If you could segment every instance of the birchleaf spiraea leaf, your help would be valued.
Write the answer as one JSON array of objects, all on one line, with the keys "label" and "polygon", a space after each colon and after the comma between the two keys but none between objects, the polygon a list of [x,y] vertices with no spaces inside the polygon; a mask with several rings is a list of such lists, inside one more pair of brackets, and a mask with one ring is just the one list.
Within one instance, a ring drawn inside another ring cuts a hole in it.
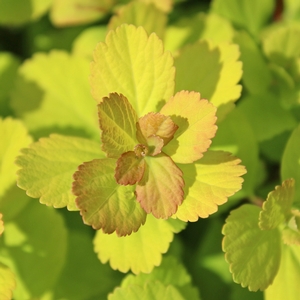
[{"label": "birchleaf spiraea leaf", "polygon": [[83,161],[89,161],[95,158],[104,158],[105,154],[101,150],[101,145],[96,142],[82,138],[72,137],[53,134],[48,138],[42,138],[37,142],[31,144],[29,148],[23,149],[20,156],[16,160],[17,165],[22,168],[17,173],[18,177],[17,181],[19,187],[25,190],[30,197],[39,198],[41,203],[57,208],[66,207],[70,210],[78,210],[75,204],[75,197],[71,191],[73,178],[72,175]]},{"label": "birchleaf spiraea leaf", "polygon": [[143,176],[145,169],[145,161],[142,157],[138,157],[134,151],[130,151],[122,154],[117,161],[117,165],[115,171],[115,178],[117,182],[118,183],[122,185],[128,185],[128,184],[132,185],[140,181]]},{"label": "birchleaf spiraea leaf", "polygon": [[158,101],[166,101],[173,95],[174,89],[174,85],[175,69],[173,65],[173,58],[169,52],[164,51],[163,44],[156,34],[152,33],[149,37],[142,27],[137,28],[132,25],[123,24],[115,30],[109,32],[104,43],[99,43],[94,52],[94,61],[91,67],[91,74],[90,81],[92,88],[92,94],[97,101],[101,102],[103,98],[113,91],[116,91],[126,96],[139,117],[144,115],[149,112],[157,110]]},{"label": "birchleaf spiraea leaf", "polygon": [[182,202],[184,197],[183,189],[184,185],[183,174],[181,170],[176,165],[172,160],[172,159],[163,153],[162,153],[154,157],[147,156],[143,159],[146,161],[145,173],[141,181],[137,184],[135,192],[138,201],[143,209],[148,213],[152,213],[157,218],[168,218],[176,212],[178,207]]},{"label": "birchleaf spiraea leaf", "polygon": [[281,224],[289,221],[292,215],[291,212],[291,206],[294,200],[294,183],[295,183],[293,179],[288,179],[283,182],[281,186],[276,186],[274,191],[269,193],[267,199],[263,204],[262,210],[259,216],[259,226],[262,230],[266,230],[273,229],[277,227]]},{"label": "birchleaf spiraea leaf", "polygon": [[84,223],[90,225],[95,229],[101,229],[106,233],[113,233],[115,230],[118,236],[125,236],[137,231],[141,225],[145,223],[146,218],[146,214],[137,201],[134,194],[134,186],[129,186],[119,185],[116,181],[115,176],[116,159],[107,158],[105,159],[97,159],[80,165],[74,175],[73,192],[76,196],[76,203],[83,218]]},{"label": "birchleaf spiraea leaf", "polygon": [[258,225],[258,221],[260,209],[257,206],[246,204],[232,211],[227,219],[222,231],[224,235],[222,246],[226,260],[230,266],[230,271],[233,275],[233,279],[236,283],[240,283],[244,287],[248,287],[250,291],[264,290],[272,283],[279,269],[281,253],[281,237],[278,229],[268,230],[261,230]]},{"label": "birchleaf spiraea leaf", "polygon": [[176,226],[178,223],[182,226],[181,221],[172,219],[166,220],[157,219],[150,214],[147,217],[147,221],[137,232],[133,233],[129,236],[123,237],[118,237],[115,233],[108,235],[99,230],[96,234],[94,240],[94,249],[102,263],[110,262],[111,268],[125,273],[131,270],[134,274],[145,273],[150,273],[154,267],[161,264],[162,257],[162,253],[166,253],[173,238],[174,234],[179,232],[184,228]]},{"label": "birchleaf spiraea leaf", "polygon": [[184,190],[185,194],[185,198],[181,206],[180,205],[175,216],[183,221],[197,221],[199,217],[206,218],[213,213],[217,211],[219,205],[224,204],[229,196],[240,190],[243,180],[242,175],[246,173],[245,167],[240,164],[240,160],[229,153],[221,151],[214,151],[208,150],[201,159],[193,164],[184,164],[178,165],[183,172],[183,177],[185,184]]},{"label": "birchleaf spiraea leaf", "polygon": [[137,125],[137,138],[140,143],[148,143],[148,139],[153,136],[157,136],[163,139],[164,145],[165,147],[172,139],[178,127],[172,120],[169,116],[167,116],[157,113],[150,112],[144,116],[139,119]]},{"label": "birchleaf spiraea leaf", "polygon": [[5,265],[1,263],[0,264],[0,299],[9,300],[9,299],[13,299],[13,291],[16,287],[16,279],[14,273]]},{"label": "birchleaf spiraea leaf", "polygon": [[166,103],[160,112],[164,115],[168,115],[179,128],[175,133],[174,137],[164,149],[162,150],[171,157],[174,162],[179,163],[191,163],[201,158],[203,154],[209,147],[211,143],[211,140],[215,135],[217,128],[215,124],[216,120],[216,108],[205,99],[201,99],[200,94],[195,92],[183,91],[179,92]]},{"label": "birchleaf spiraea leaf", "polygon": [[282,240],[284,244],[289,245],[300,245],[300,232],[291,228],[287,227],[282,230]]},{"label": "birchleaf spiraea leaf", "polygon": [[102,138],[102,149],[106,152],[108,157],[118,158],[122,153],[132,150],[137,143],[136,136],[136,123],[138,119],[136,114],[133,108],[129,102],[122,94],[112,93],[108,97],[104,97],[102,102],[98,106],[99,122],[102,133],[101,140]]}]

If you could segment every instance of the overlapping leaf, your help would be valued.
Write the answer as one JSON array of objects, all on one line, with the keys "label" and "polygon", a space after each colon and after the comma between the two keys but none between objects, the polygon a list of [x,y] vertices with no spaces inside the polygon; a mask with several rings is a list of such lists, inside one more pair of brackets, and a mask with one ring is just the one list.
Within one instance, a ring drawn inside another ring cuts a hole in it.
[{"label": "overlapping leaf", "polygon": [[134,194],[134,186],[127,186],[119,185],[116,181],[115,176],[116,159],[100,159],[85,163],[79,166],[78,171],[74,174],[73,193],[77,196],[76,203],[79,208],[85,224],[91,225],[96,229],[101,229],[106,233],[112,233],[115,231],[118,236],[125,236],[137,231],[141,225],[145,223],[146,218],[146,214],[137,201]]},{"label": "overlapping leaf", "polygon": [[281,252],[281,238],[278,229],[268,230],[261,230],[258,225],[258,221],[260,209],[255,206],[246,204],[233,211],[227,219],[222,231],[225,236],[222,245],[225,252],[225,259],[230,265],[230,271],[232,272],[234,281],[241,284],[244,287],[248,287],[250,291],[264,290],[272,283],[278,271],[280,262]]},{"label": "overlapping leaf", "polygon": [[28,135],[27,130],[21,121],[9,118],[3,119],[0,118],[0,134],[1,138],[0,149],[0,183],[1,181],[0,190],[0,196],[2,196],[9,187],[14,183],[16,179],[16,175],[17,167],[14,163],[16,156],[18,155],[21,148],[26,147],[30,144],[32,140],[30,136]]},{"label": "overlapping leaf", "polygon": [[16,282],[14,273],[5,265],[1,263],[0,264],[0,298],[4,300],[8,300],[13,299],[13,290],[14,290],[16,286]]},{"label": "overlapping leaf", "polygon": [[105,43],[99,43],[94,52],[94,61],[91,68],[91,77],[90,81],[94,98],[99,102],[106,96],[113,91],[117,91],[127,97],[139,117],[151,111],[156,111],[158,102],[162,100],[166,101],[172,96],[174,89],[174,80],[175,70],[173,66],[173,60],[170,53],[164,51],[162,42],[154,33],[148,37],[145,31],[141,26],[137,28],[132,25],[122,25],[115,30],[108,33]]},{"label": "overlapping leaf", "polygon": [[275,190],[269,193],[267,199],[264,203],[259,218],[259,227],[264,230],[273,229],[277,227],[281,224],[287,222],[291,216],[291,206],[294,200],[294,179],[288,179],[283,182],[281,186],[276,186]]},{"label": "overlapping leaf", "polygon": [[234,157],[229,153],[218,151],[208,151],[204,154],[203,158],[192,165],[186,164],[179,165],[180,169],[183,171],[185,184],[184,190],[185,194],[185,198],[182,204],[179,208],[175,216],[181,220],[186,221],[197,221],[199,217],[204,218],[217,211],[219,205],[224,204],[227,200],[227,198],[239,190],[243,181],[241,177],[246,172],[244,166],[240,165],[240,160]]},{"label": "overlapping leaf", "polygon": [[165,115],[169,115],[177,126],[179,127],[170,143],[162,150],[167,154],[177,163],[191,163],[201,158],[203,154],[209,147],[217,129],[215,125],[216,119],[215,112],[216,114],[216,108],[205,99],[201,99],[200,94],[195,92],[181,91],[169,100],[161,110],[161,113]]},{"label": "overlapping leaf", "polygon": [[200,92],[202,97],[207,99],[217,107],[231,101],[235,101],[240,97],[241,91],[241,86],[237,84],[242,76],[242,63],[238,60],[240,53],[237,45],[226,43],[219,44],[218,46],[214,46],[213,43],[203,40],[203,41],[184,47],[179,55],[175,60],[176,74],[176,81],[175,83],[176,91],[187,90]]},{"label": "overlapping leaf", "polygon": [[22,149],[22,155],[17,158],[16,162],[21,168],[18,172],[18,186],[25,190],[30,197],[39,198],[41,203],[58,208],[67,206],[68,210],[77,210],[75,203],[75,197],[71,191],[72,183],[73,179],[72,176],[79,164],[85,161],[89,161],[95,158],[99,158],[104,157],[104,153],[100,150],[100,145],[96,142],[81,138],[57,135],[53,134],[48,138],[43,138],[26,149]]},{"label": "overlapping leaf", "polygon": [[178,220],[160,220],[155,218],[151,215],[148,215],[146,223],[136,232],[126,237],[119,237],[114,233],[110,235],[105,234],[101,231],[97,231],[94,241],[94,248],[97,253],[99,258],[102,263],[110,262],[111,268],[125,273],[130,270],[136,274],[143,272],[144,273],[150,273],[154,267],[160,265],[162,258],[162,253],[166,253],[173,238],[174,233],[177,233],[183,229],[184,223]]}]

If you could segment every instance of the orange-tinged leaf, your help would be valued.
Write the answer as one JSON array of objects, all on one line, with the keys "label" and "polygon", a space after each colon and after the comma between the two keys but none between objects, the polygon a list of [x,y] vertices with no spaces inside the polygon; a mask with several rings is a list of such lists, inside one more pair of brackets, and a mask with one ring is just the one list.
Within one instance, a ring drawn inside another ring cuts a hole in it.
[{"label": "orange-tinged leaf", "polygon": [[163,139],[158,136],[154,135],[149,137],[147,142],[148,146],[148,154],[154,156],[155,156],[160,153],[161,153],[162,149],[164,145],[164,143]]},{"label": "orange-tinged leaf", "polygon": [[176,212],[178,207],[182,202],[184,197],[183,190],[184,184],[182,171],[176,166],[172,159],[163,153],[162,153],[154,157],[147,156],[144,158],[146,162],[146,166],[144,175],[141,181],[136,185],[136,194],[138,202],[140,202],[142,208],[148,213],[152,213],[157,218],[168,218]]},{"label": "orange-tinged leaf", "polygon": [[129,102],[126,97],[121,94],[111,93],[108,97],[104,97],[102,102],[98,106],[99,122],[102,133],[101,139],[103,144],[102,149],[107,153],[108,157],[112,157],[117,158],[123,153],[132,150],[137,143],[136,136],[136,123],[138,119],[136,114],[133,108]]},{"label": "orange-tinged leaf", "polygon": [[145,162],[143,158],[144,157],[138,157],[134,151],[131,151],[123,153],[117,161],[117,166],[115,170],[115,177],[117,182],[122,185],[132,185],[138,182],[142,179],[144,173],[145,167]]},{"label": "orange-tinged leaf", "polygon": [[215,135],[217,128],[215,124],[216,120],[216,108],[209,102],[205,99],[201,99],[200,94],[195,92],[181,91],[171,98],[160,111],[163,115],[170,115],[175,124],[179,126],[178,130],[175,133],[174,137],[166,147],[164,147],[164,152],[170,156],[176,163],[191,163],[201,158],[203,154],[209,147],[211,143],[211,140]]},{"label": "orange-tinged leaf", "polygon": [[145,223],[146,218],[146,214],[134,197],[134,186],[124,186],[117,183],[114,176],[115,172],[116,160],[108,158],[106,159],[97,159],[90,162],[86,162],[79,166],[78,170],[74,175],[73,192],[77,197],[76,202],[82,216],[85,224],[91,225],[95,229],[101,229],[106,233],[111,233],[115,231],[120,236],[128,235],[138,230],[141,225]]},{"label": "orange-tinged leaf", "polygon": [[185,184],[184,190],[186,197],[176,213],[176,217],[183,221],[197,221],[199,217],[205,218],[217,211],[219,205],[224,204],[229,196],[240,190],[243,180],[242,175],[246,173],[245,167],[240,164],[240,160],[229,153],[221,151],[207,151],[204,155],[202,159],[193,164],[185,164],[179,165],[180,169],[183,171]]}]

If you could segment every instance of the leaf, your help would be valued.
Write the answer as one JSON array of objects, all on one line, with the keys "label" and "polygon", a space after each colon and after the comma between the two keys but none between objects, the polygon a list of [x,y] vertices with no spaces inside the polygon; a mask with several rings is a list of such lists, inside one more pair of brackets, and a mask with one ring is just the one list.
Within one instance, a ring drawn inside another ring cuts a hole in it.
[{"label": "leaf", "polygon": [[0,197],[4,195],[5,193],[16,180],[16,174],[17,168],[14,163],[15,159],[22,147],[27,147],[32,141],[31,137],[28,135],[27,130],[23,123],[21,121],[10,118],[2,119],[0,117],[0,134],[1,138],[0,149]]},{"label": "leaf", "polygon": [[287,143],[282,157],[281,164],[281,179],[282,181],[289,178],[293,178],[295,181],[295,200],[294,205],[299,205],[300,201],[300,154],[299,150],[300,138],[300,124],[293,131]]},{"label": "leaf", "polygon": [[191,163],[201,158],[203,154],[209,147],[211,143],[211,140],[215,135],[217,128],[215,124],[216,120],[216,108],[205,99],[201,99],[200,94],[195,92],[181,91],[169,100],[161,110],[161,113],[165,115],[169,115],[175,124],[179,127],[170,143],[162,150],[167,154],[177,163]]},{"label": "leaf", "polygon": [[166,219],[175,213],[178,207],[182,202],[184,197],[183,190],[184,184],[182,171],[178,168],[171,158],[162,153],[154,157],[145,156],[144,160],[146,161],[146,166],[144,175],[141,181],[137,184],[135,192],[138,201],[143,209],[148,213],[152,213],[157,218],[161,218]]},{"label": "leaf", "polygon": [[294,183],[295,183],[293,179],[288,179],[283,182],[281,186],[276,186],[274,191],[269,193],[267,199],[263,204],[262,210],[259,217],[259,227],[263,230],[268,230],[273,229],[277,227],[281,224],[289,221],[291,217],[291,207],[294,200]]},{"label": "leaf", "polygon": [[144,174],[145,168],[145,161],[142,157],[138,157],[135,152],[131,151],[125,153],[123,153],[119,159],[117,161],[117,165],[115,171],[115,178],[118,184],[125,185],[133,185],[141,180]]},{"label": "leaf", "polygon": [[19,75],[16,79],[15,87],[12,93],[12,97],[11,106],[18,117],[22,118],[28,129],[33,132],[38,137],[44,136],[54,132],[69,134],[73,132],[77,135],[93,137],[99,140],[99,130],[97,122],[96,106],[90,94],[90,88],[88,84],[89,68],[89,61],[84,58],[66,53],[62,51],[54,50],[48,54],[44,53],[38,53],[24,63],[19,70]]},{"label": "leaf", "polygon": [[114,233],[110,235],[105,234],[101,231],[97,231],[94,241],[94,249],[102,263],[110,262],[111,268],[125,273],[131,270],[134,274],[145,273],[150,273],[154,267],[161,264],[162,257],[162,253],[166,253],[173,238],[174,233],[179,233],[178,226],[174,227],[174,223],[167,220],[161,220],[157,219],[151,215],[148,215],[146,223],[136,232],[127,237],[119,237]]},{"label": "leaf", "polygon": [[0,212],[0,237],[4,231],[4,224],[2,218],[3,216]]},{"label": "leaf", "polygon": [[221,151],[207,151],[204,155],[202,159],[196,162],[192,165],[178,165],[182,171],[185,184],[184,190],[185,198],[182,204],[179,208],[175,216],[183,221],[197,221],[199,217],[206,218],[211,214],[217,211],[218,207],[226,202],[228,197],[232,195],[240,189],[243,181],[241,177],[246,171],[244,166],[240,165],[240,160],[229,153]]},{"label": "leaf", "polygon": [[106,152],[108,157],[112,157],[117,158],[123,153],[132,150],[137,143],[136,136],[136,123],[138,120],[137,116],[134,110],[131,105],[128,101],[122,94],[118,95],[117,93],[111,93],[108,97],[104,97],[102,102],[98,106],[98,111],[100,127],[102,131],[102,149]]},{"label": "leaf", "polygon": [[21,168],[18,172],[18,186],[26,191],[29,196],[35,198],[40,198],[40,203],[58,208],[67,206],[68,210],[77,210],[75,203],[75,197],[71,191],[72,183],[73,179],[72,176],[80,163],[96,158],[104,157],[104,153],[100,150],[100,145],[96,142],[81,138],[63,136],[54,134],[47,138],[41,138],[38,142],[34,143],[28,148],[22,150],[22,155],[17,158],[16,163]]},{"label": "leaf", "polygon": [[165,13],[157,8],[153,4],[140,1],[130,2],[126,5],[121,7],[117,12],[117,14],[110,19],[108,26],[108,30],[114,30],[119,26],[125,23],[130,24],[137,26],[141,26],[145,29],[148,34],[155,32],[160,38],[164,38],[164,33],[167,21],[167,17]]},{"label": "leaf", "polygon": [[246,204],[232,211],[227,219],[222,231],[224,235],[222,246],[224,252],[226,261],[230,264],[230,271],[233,275],[233,279],[236,283],[240,283],[244,287],[248,287],[250,291],[264,290],[272,283],[278,271],[280,262],[281,252],[281,239],[278,229],[268,230],[261,230],[258,225],[258,221],[260,209],[252,205]]},{"label": "leaf", "polygon": [[109,32],[104,43],[99,43],[94,52],[94,61],[91,66],[91,76],[90,81],[92,88],[92,94],[97,101],[101,102],[103,97],[112,92],[116,91],[125,95],[139,116],[145,115],[146,113],[157,110],[158,101],[165,101],[172,96],[174,89],[174,80],[175,70],[173,66],[173,60],[169,52],[164,51],[162,42],[154,33],[148,37],[145,31],[141,26],[137,28],[132,25],[123,24],[115,30]]},{"label": "leaf", "polygon": [[209,100],[213,104],[218,107],[222,104],[237,100],[240,96],[241,92],[241,86],[237,84],[242,76],[242,63],[238,59],[240,55],[239,49],[237,45],[226,43],[219,44],[218,46],[214,46],[212,42],[203,40],[194,44],[185,46],[175,60],[176,74],[175,86],[177,92],[183,90],[187,90],[200,92],[202,97]]},{"label": "leaf", "polygon": [[0,264],[0,295],[1,299],[6,300],[14,299],[13,298],[13,290],[14,290],[16,286],[16,282],[14,273],[5,265],[1,263]]},{"label": "leaf", "polygon": [[135,199],[134,190],[134,186],[127,186],[119,185],[114,177],[116,164],[116,160],[107,158],[105,159],[98,159],[84,163],[79,166],[78,170],[74,175],[73,192],[76,196],[76,203],[83,218],[85,224],[90,225],[95,229],[101,229],[106,233],[112,233],[116,230],[117,236],[125,236],[137,231],[141,225],[145,223],[146,218],[146,214]]},{"label": "leaf", "polygon": [[152,3],[159,9],[164,12],[170,12],[172,9],[173,4],[174,0],[138,0],[145,3]]},{"label": "leaf", "polygon": [[300,254],[298,245],[289,246],[283,245],[282,248],[282,254],[280,266],[278,273],[272,285],[268,287],[264,294],[266,300],[282,299],[297,300],[299,297],[299,285],[300,275],[299,271],[300,263]]},{"label": "leaf", "polygon": [[284,244],[289,245],[295,245],[299,246],[300,244],[300,232],[291,228],[288,227],[282,230],[282,239]]},{"label": "leaf", "polygon": [[152,136],[157,136],[163,139],[163,146],[167,145],[173,138],[176,131],[178,127],[172,120],[169,116],[167,116],[157,113],[150,112],[144,116],[139,119],[137,125],[137,139],[142,143],[148,143],[148,139],[154,137]]}]

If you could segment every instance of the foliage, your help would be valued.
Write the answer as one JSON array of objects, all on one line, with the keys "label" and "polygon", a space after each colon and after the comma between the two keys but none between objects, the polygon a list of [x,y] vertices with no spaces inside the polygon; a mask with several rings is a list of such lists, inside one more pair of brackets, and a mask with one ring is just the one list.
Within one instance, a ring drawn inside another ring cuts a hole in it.
[{"label": "foliage", "polygon": [[0,299],[110,299],[229,299],[298,299],[297,282],[300,272],[300,123],[300,6],[296,0],[275,1],[219,0],[206,1],[104,0],[35,1],[0,0],[0,67]]}]

